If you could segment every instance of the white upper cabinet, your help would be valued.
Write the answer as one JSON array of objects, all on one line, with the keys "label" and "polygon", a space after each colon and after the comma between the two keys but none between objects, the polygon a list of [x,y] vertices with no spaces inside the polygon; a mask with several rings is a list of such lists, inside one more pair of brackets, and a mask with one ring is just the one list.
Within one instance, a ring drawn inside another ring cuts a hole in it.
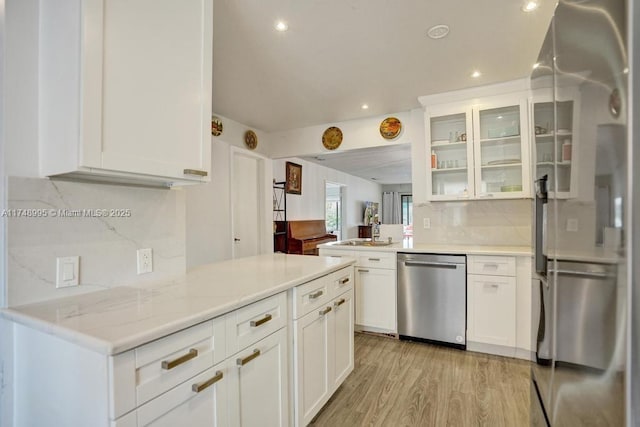
[{"label": "white upper cabinet", "polygon": [[[531,173],[529,147],[528,90],[512,90],[519,85],[513,83],[502,88],[498,85],[419,98],[425,107],[426,159],[420,161],[426,162],[426,201],[448,200],[531,198]],[[506,95],[489,95],[495,93],[500,93],[500,89],[509,89],[510,93]]]},{"label": "white upper cabinet", "polygon": [[210,132],[212,76],[212,0],[59,0],[41,2],[40,44],[40,129],[41,173],[46,176],[72,174],[90,178],[103,177],[133,182],[144,181],[170,185],[210,181]]}]

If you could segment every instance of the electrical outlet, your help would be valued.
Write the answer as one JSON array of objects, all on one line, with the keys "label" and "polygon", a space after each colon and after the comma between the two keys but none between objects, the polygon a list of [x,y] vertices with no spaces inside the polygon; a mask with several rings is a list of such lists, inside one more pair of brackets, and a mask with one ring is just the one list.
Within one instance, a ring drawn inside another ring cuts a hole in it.
[{"label": "electrical outlet", "polygon": [[577,232],[578,230],[578,219],[568,219],[566,225],[566,230],[569,232]]},{"label": "electrical outlet", "polygon": [[144,249],[137,249],[137,274],[141,274],[150,273],[153,271],[153,257],[151,248]]},{"label": "electrical outlet", "polygon": [[423,218],[423,228],[426,229],[430,229],[431,227],[430,218]]}]

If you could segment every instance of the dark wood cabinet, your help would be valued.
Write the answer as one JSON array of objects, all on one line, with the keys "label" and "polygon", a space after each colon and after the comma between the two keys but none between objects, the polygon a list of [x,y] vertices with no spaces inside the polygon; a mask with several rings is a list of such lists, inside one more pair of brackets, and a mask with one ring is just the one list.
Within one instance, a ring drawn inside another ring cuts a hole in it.
[{"label": "dark wood cabinet", "polygon": [[361,225],[359,226],[358,227],[358,238],[371,238],[372,236],[372,227],[371,225],[365,226],[366,225]]}]

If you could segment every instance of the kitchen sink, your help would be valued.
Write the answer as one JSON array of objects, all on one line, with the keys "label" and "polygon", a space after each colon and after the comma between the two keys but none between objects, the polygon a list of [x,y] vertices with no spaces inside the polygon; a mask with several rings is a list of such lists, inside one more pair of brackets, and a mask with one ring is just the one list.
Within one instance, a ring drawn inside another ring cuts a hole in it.
[{"label": "kitchen sink", "polygon": [[388,246],[392,244],[394,242],[376,241],[356,241],[350,240],[352,241],[345,241],[336,243],[336,245],[345,246]]}]

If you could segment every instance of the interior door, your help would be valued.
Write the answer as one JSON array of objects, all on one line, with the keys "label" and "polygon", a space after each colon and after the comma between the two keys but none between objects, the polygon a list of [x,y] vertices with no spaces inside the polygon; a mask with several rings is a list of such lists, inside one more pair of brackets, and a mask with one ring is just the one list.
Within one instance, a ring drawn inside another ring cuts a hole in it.
[{"label": "interior door", "polygon": [[232,254],[234,258],[238,258],[257,255],[260,251],[260,223],[261,215],[260,192],[260,159],[242,152],[232,152],[233,166],[231,189],[232,204],[233,244]]}]

